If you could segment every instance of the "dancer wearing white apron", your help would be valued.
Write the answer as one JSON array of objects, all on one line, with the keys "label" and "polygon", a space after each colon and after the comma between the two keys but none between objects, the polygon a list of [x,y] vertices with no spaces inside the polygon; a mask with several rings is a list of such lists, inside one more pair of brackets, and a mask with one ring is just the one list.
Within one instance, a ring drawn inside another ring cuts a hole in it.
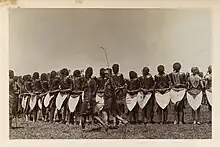
[{"label": "dancer wearing white apron", "polygon": [[31,112],[29,102],[30,104],[30,100],[32,96],[33,88],[33,84],[31,78],[31,76],[29,75],[25,75],[24,78],[25,82],[24,80],[24,90],[25,90],[23,94],[24,109],[24,113],[26,118],[26,121],[30,121],[31,119]]},{"label": "dancer wearing white apron", "polygon": [[169,74],[171,85],[172,88],[170,93],[171,95],[171,100],[174,104],[174,124],[178,124],[176,123],[182,124],[184,121],[184,107],[185,109],[184,101],[186,94],[186,77],[185,73],[181,72],[180,73],[181,68],[181,64],[177,62],[173,64],[173,72]]},{"label": "dancer wearing white apron", "polygon": [[49,84],[48,77],[46,73],[42,73],[41,76],[41,81],[42,93],[40,94],[40,98],[41,98],[38,103],[39,103],[40,106],[41,104],[41,110],[42,120],[45,121],[49,121],[49,111],[47,111],[47,107],[44,105],[44,101],[46,97],[47,93],[48,95],[49,89]]},{"label": "dancer wearing white apron", "polygon": [[187,82],[187,88],[188,86],[187,94],[187,98],[188,102],[192,109],[192,112],[193,124],[201,124],[200,108],[202,100],[202,96],[203,96],[202,92],[203,86],[202,78],[199,75],[199,69],[196,67],[192,67],[191,70],[192,73]]},{"label": "dancer wearing white apron", "polygon": [[132,124],[134,124],[138,123],[138,114],[139,106],[137,102],[137,96],[140,89],[140,82],[137,76],[137,73],[134,71],[130,71],[129,74],[129,78],[130,78],[126,83],[127,94],[126,98],[126,102],[129,112],[129,122]]},{"label": "dancer wearing white apron", "polygon": [[52,123],[52,122],[56,121],[56,116],[58,116],[58,121],[62,120],[61,119],[61,116],[58,112],[57,114],[56,107],[56,100],[60,90],[60,77],[58,77],[57,72],[53,70],[51,73],[49,84],[49,90],[50,88],[49,96],[48,94],[45,98],[45,101],[47,97],[49,100],[49,105],[47,107],[47,111],[49,111],[50,122]]},{"label": "dancer wearing white apron", "polygon": [[33,85],[34,87],[33,92],[34,96],[33,99],[30,100],[30,105],[31,103],[30,107],[33,113],[33,121],[36,122],[38,117],[37,114],[38,116],[38,112],[40,109],[38,105],[38,100],[39,102],[41,98],[40,95],[42,92],[41,82],[39,78],[40,78],[39,75],[39,73],[38,72],[34,72],[32,77],[33,81]]},{"label": "dancer wearing white apron", "polygon": [[165,70],[163,65],[159,65],[157,68],[158,72],[158,75],[155,75],[155,96],[158,106],[157,110],[159,117],[159,123],[167,123],[168,117],[168,111],[167,107],[169,103],[170,99],[169,90],[170,92],[170,87],[169,83],[170,83],[169,79],[169,75],[164,72]]},{"label": "dancer wearing white apron", "polygon": [[68,103],[70,96],[70,95],[72,91],[73,80],[69,77],[69,71],[65,68],[64,67],[61,71],[61,82],[60,87],[61,89],[56,100],[56,107],[59,113],[60,111],[62,116],[61,123],[65,124],[66,122],[66,118],[68,110]]},{"label": "dancer wearing white apron", "polygon": [[83,84],[83,77],[82,79],[81,74],[79,70],[75,70],[73,74],[73,83],[72,90],[68,103],[69,108],[68,121],[69,124],[80,124],[80,120],[78,119],[80,114],[80,111],[82,103]]},{"label": "dancer wearing white apron", "polygon": [[153,91],[154,85],[154,79],[150,73],[149,74],[149,69],[148,67],[144,67],[142,71],[142,75],[144,76],[139,77],[139,79],[141,86],[141,91],[139,93],[138,102],[139,106],[142,110],[142,120],[145,124],[148,123],[153,123],[154,113],[155,99]]}]

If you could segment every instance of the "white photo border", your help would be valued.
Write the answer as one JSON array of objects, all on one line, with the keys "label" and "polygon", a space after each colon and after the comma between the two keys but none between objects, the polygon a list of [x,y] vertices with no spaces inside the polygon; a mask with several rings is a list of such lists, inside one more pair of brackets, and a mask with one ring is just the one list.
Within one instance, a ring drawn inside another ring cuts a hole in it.
[{"label": "white photo border", "polygon": [[[0,40],[1,45],[0,52],[1,63],[0,74],[0,78],[1,114],[1,143],[0,141],[1,146],[32,146],[30,147],[39,146],[54,146],[52,147],[61,146],[96,146],[136,146],[134,145],[143,146],[151,145],[154,146],[176,146],[180,147],[184,146],[218,146],[218,136],[220,135],[219,130],[219,126],[220,122],[218,104],[220,104],[220,99],[218,99],[218,87],[220,87],[219,72],[219,68],[218,64],[220,52],[220,43],[219,39],[220,25],[220,2],[217,0],[160,0],[101,0],[31,0],[17,0],[13,5],[9,5],[1,6],[0,10],[0,27],[1,25]],[[45,140],[9,140],[8,113],[8,85],[9,53],[8,55],[9,47],[9,13],[10,9],[15,7],[26,8],[207,8],[211,9],[212,13],[212,49],[211,53],[212,55],[213,73],[214,77],[213,84],[214,103],[213,112],[212,139],[177,139],[173,140],[167,139],[140,139],[136,140],[124,139],[110,139],[112,140],[103,139],[89,140],[91,139],[84,140],[80,139],[74,140],[67,139],[69,140]]]}]

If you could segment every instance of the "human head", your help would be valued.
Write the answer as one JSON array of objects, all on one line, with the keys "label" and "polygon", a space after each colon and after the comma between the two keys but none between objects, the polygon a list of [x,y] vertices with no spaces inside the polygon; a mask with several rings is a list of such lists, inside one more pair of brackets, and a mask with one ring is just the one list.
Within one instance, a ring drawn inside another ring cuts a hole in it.
[{"label": "human head", "polygon": [[112,72],[111,68],[106,68],[104,72],[105,73],[105,77],[109,78],[112,74]]},{"label": "human head", "polygon": [[211,64],[208,68],[208,73],[210,73],[211,75],[212,71],[212,67]]},{"label": "human head", "polygon": [[103,77],[105,76],[105,70],[106,69],[102,68],[100,70],[100,76]]},{"label": "human head", "polygon": [[130,71],[129,74],[129,78],[132,79],[137,78],[137,73],[134,71]]},{"label": "human head", "polygon": [[199,74],[199,70],[198,67],[193,67],[192,66],[191,71],[193,75]]},{"label": "human head", "polygon": [[68,76],[69,74],[69,72],[67,68],[63,68],[61,71],[61,75],[64,77]]},{"label": "human head", "polygon": [[80,70],[76,70],[73,72],[73,76],[76,77],[80,77],[81,75],[81,74]]},{"label": "human head", "polygon": [[27,75],[25,75],[21,78],[23,78],[23,81],[27,81],[28,78]]},{"label": "human head", "polygon": [[51,75],[50,79],[51,77],[52,79],[56,77],[57,75],[57,73],[55,70],[51,71],[50,77]]},{"label": "human head", "polygon": [[144,76],[148,75],[150,70],[149,69],[148,67],[144,67],[142,71],[142,75]]},{"label": "human head", "polygon": [[46,73],[42,73],[41,76],[41,81],[47,81],[48,79],[48,75]]},{"label": "human head", "polygon": [[34,72],[32,78],[34,79],[32,80],[39,79],[39,73],[38,72]]},{"label": "human head", "polygon": [[9,70],[9,78],[12,79],[14,78],[14,71],[13,70]]},{"label": "human head", "polygon": [[173,70],[177,72],[179,72],[181,68],[181,64],[178,62],[177,62],[173,64]]},{"label": "human head", "polygon": [[164,74],[165,68],[163,65],[159,65],[157,68],[158,73],[160,74]]},{"label": "human head", "polygon": [[93,76],[93,71],[92,67],[88,67],[85,72],[85,76],[88,78],[91,78],[92,74]]},{"label": "human head", "polygon": [[114,64],[112,67],[114,75],[115,73],[116,75],[119,71],[119,64]]}]

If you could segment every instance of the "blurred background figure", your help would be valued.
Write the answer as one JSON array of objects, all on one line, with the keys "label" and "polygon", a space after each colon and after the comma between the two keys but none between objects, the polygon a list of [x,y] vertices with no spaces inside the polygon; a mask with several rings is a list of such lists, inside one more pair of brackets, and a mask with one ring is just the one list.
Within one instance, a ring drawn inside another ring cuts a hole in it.
[{"label": "blurred background figure", "polygon": [[18,104],[19,88],[19,87],[17,83],[14,75],[14,71],[13,70],[9,70],[9,126],[10,130],[12,127],[12,121],[14,117],[16,122],[16,128],[17,126],[17,120]]}]

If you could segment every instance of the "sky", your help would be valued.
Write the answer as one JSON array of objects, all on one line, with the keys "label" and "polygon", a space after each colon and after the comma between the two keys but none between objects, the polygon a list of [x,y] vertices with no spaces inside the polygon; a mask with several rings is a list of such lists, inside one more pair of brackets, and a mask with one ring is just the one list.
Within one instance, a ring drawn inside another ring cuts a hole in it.
[{"label": "sky", "polygon": [[31,74],[36,71],[41,72],[49,72],[52,70],[58,70],[65,67],[73,71],[76,69],[84,69],[89,66],[94,67],[94,74],[98,76],[100,67],[107,67],[104,51],[100,47],[102,46],[106,48],[110,66],[116,63],[120,64],[120,71],[127,78],[129,70],[134,70],[140,75],[143,67],[148,66],[152,74],[157,74],[156,69],[158,65],[163,64],[167,72],[172,72],[172,63],[179,61],[182,65],[182,70],[190,72],[191,67],[198,66],[205,74],[208,66],[211,64],[211,53],[212,47],[211,42],[212,38],[211,29],[211,15],[209,9],[23,9],[19,8],[11,10],[9,18],[10,24],[9,62],[9,68],[14,70],[16,75]]}]

